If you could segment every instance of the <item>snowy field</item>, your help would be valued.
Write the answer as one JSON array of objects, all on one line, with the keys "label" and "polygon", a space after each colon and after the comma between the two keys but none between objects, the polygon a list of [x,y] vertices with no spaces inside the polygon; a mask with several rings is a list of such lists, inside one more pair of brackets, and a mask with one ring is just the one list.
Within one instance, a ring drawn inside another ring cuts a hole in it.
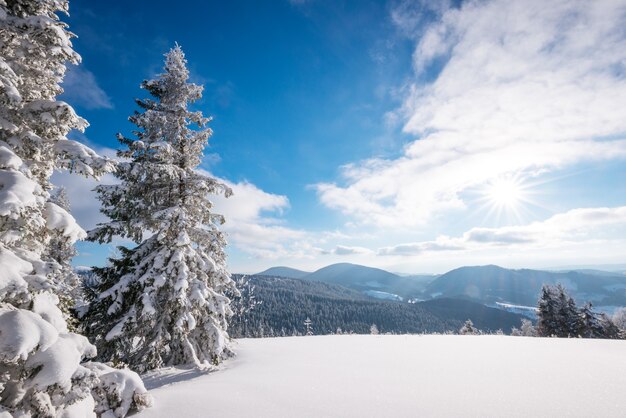
[{"label": "snowy field", "polygon": [[238,357],[226,363],[220,371],[198,376],[196,372],[172,370],[145,380],[155,399],[155,407],[139,414],[139,418],[162,417],[203,417],[236,418],[251,417],[451,417],[626,417],[626,340],[554,339],[496,336],[321,336],[239,340]]}]

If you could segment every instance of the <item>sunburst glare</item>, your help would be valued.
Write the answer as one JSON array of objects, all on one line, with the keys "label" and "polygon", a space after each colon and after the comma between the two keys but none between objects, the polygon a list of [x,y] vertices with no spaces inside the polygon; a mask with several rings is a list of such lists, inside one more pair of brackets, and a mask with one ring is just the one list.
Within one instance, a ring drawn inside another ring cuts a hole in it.
[{"label": "sunburst glare", "polygon": [[522,190],[520,184],[516,179],[508,178],[501,178],[494,181],[488,186],[485,192],[487,198],[491,201],[493,205],[506,208],[513,208],[518,205],[522,199]]},{"label": "sunburst glare", "polygon": [[501,221],[521,223],[530,215],[529,211],[530,207],[541,206],[531,198],[534,193],[532,189],[536,184],[532,184],[526,181],[520,175],[514,176],[501,176],[493,179],[478,190],[479,194],[479,199],[482,203],[480,206],[481,210],[487,210],[486,219],[495,219],[499,224]]}]

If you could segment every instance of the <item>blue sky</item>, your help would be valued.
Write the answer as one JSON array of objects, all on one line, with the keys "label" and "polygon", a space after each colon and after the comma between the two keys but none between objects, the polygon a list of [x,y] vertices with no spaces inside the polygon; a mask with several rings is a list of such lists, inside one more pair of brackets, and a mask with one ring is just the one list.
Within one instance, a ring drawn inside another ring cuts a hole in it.
[{"label": "blue sky", "polygon": [[[215,118],[211,124],[214,131],[202,168],[232,184],[236,197],[216,200],[217,207],[226,217],[231,271],[254,272],[276,264],[311,270],[338,261],[355,262],[401,272],[441,272],[461,265],[495,263],[510,267],[540,267],[623,263],[626,255],[626,121],[622,111],[626,98],[625,2],[529,1],[479,1],[465,2],[280,0],[214,2],[181,0],[174,9],[171,2],[107,2],[72,0],[67,21],[78,37],[73,44],[83,58],[82,65],[68,71],[65,98],[91,125],[79,138],[105,154],[113,152],[116,132],[131,133],[127,118],[136,108],[133,98],[143,96],[138,83],[159,73],[164,53],[178,41],[186,53],[194,82],[205,85],[204,99],[195,106]],[[91,192],[95,182],[58,174],[55,181],[68,187],[76,218],[87,229],[103,219]],[[112,248],[80,242],[76,265],[101,265]]]}]

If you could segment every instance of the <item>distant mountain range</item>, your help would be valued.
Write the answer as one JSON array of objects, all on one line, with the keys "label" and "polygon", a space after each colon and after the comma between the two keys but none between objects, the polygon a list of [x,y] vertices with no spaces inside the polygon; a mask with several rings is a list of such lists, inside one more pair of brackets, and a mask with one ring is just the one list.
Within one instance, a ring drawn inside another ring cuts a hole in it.
[{"label": "distant mountain range", "polygon": [[381,299],[395,299],[400,300],[421,299],[426,286],[439,276],[430,275],[401,276],[381,269],[348,263],[339,263],[324,267],[311,273],[287,267],[273,267],[256,275],[274,276],[313,281],[339,285],[363,292],[373,297]]},{"label": "distant mountain range", "polygon": [[597,306],[626,306],[626,276],[617,274],[575,271],[563,272],[554,272],[526,269],[515,270],[507,269],[493,265],[488,266],[462,267],[444,274],[428,284],[424,292],[425,297],[431,298],[440,297],[461,297],[480,301],[487,304],[499,302],[530,306],[535,306],[543,284],[553,284],[560,283],[565,286],[577,302],[581,304],[590,301]]},{"label": "distant mountain range", "polygon": [[268,276],[285,277],[289,278],[300,279],[312,273],[288,267],[280,266],[276,266],[278,267],[273,267],[266,270],[256,274],[259,275]]},{"label": "distant mountain range", "polygon": [[285,267],[275,267],[258,274],[314,281],[340,285],[380,299],[411,300],[427,300],[444,297],[449,298],[461,298],[489,305],[500,303],[530,306],[535,306],[542,284],[562,283],[580,304],[590,301],[598,307],[626,306],[626,276],[618,273],[587,269],[578,271],[546,271],[526,269],[512,270],[493,265],[462,267],[438,276],[432,275],[401,276],[381,269],[346,263],[341,263],[328,266],[311,273]]}]

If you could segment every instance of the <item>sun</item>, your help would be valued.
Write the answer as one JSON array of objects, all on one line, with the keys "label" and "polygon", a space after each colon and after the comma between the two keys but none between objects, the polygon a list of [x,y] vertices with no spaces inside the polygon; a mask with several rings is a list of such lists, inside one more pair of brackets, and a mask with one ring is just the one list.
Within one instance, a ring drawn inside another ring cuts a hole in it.
[{"label": "sun", "polygon": [[502,208],[514,208],[519,205],[523,198],[523,194],[521,185],[519,181],[513,178],[499,178],[491,182],[485,190],[485,197],[489,200],[492,205]]},{"label": "sun", "polygon": [[483,216],[482,221],[484,225],[496,226],[509,225],[518,225],[526,223],[531,219],[536,219],[538,213],[551,212],[550,208],[545,205],[546,191],[542,186],[552,180],[538,179],[529,174],[522,172],[514,172],[510,173],[497,173],[474,187],[467,190],[466,198],[471,208],[470,216]]},{"label": "sun", "polygon": [[514,222],[518,223],[522,222],[529,213],[530,207],[540,206],[532,197],[538,193],[534,189],[536,184],[529,183],[527,179],[519,175],[501,176],[495,177],[481,187],[478,191],[480,196],[478,200],[481,204],[478,210],[487,210],[486,219],[495,218],[498,223],[504,221],[508,223]]}]

